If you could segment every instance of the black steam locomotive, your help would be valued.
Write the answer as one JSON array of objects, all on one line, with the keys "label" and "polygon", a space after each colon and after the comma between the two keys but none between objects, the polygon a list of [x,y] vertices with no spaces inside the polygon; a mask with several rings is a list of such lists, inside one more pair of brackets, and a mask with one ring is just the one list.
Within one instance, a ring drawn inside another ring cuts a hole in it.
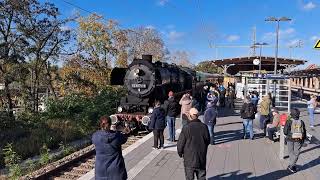
[{"label": "black steam locomotive", "polygon": [[173,91],[179,99],[184,93],[189,92],[196,96],[196,92],[199,92],[207,82],[223,82],[223,76],[215,74],[204,73],[195,71],[189,68],[181,67],[174,64],[170,64],[161,62],[152,63],[152,55],[143,55],[141,59],[134,59],[132,63],[126,68],[114,68],[111,74],[111,85],[124,85],[128,92],[127,96],[121,98],[119,107],[117,108],[118,113],[110,116],[113,122],[113,123],[120,122],[127,122],[131,128],[146,126],[150,120],[149,116],[153,110],[153,104],[156,99],[162,102],[169,97],[167,95],[169,91]]}]

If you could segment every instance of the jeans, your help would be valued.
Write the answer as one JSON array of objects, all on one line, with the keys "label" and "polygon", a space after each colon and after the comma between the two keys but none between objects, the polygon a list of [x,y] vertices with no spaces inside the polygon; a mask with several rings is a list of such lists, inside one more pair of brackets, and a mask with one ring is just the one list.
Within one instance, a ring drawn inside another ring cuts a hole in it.
[{"label": "jeans", "polygon": [[[164,130],[155,129],[154,131],[153,129],[154,139],[154,146],[152,147],[156,148],[161,147],[159,148],[163,147],[164,143],[164,137],[163,132]],[[158,140],[160,140],[160,144],[158,147]]]},{"label": "jeans", "polygon": [[315,120],[314,113],[314,108],[308,108],[309,116],[309,120],[310,126],[314,126],[314,118]]},{"label": "jeans", "polygon": [[268,115],[261,115],[260,118],[260,122],[259,126],[260,124],[260,128],[262,131],[265,127],[265,124],[267,123],[265,123],[268,119]]},{"label": "jeans", "polygon": [[186,180],[194,180],[194,175],[196,175],[197,179],[200,180],[205,180],[206,178],[206,170],[204,169],[199,169],[187,167],[185,167],[185,174]]},{"label": "jeans", "polygon": [[264,129],[263,130],[264,135],[266,135],[266,131],[267,125],[270,121],[270,116],[266,115],[261,115],[260,120],[260,129]]},{"label": "jeans", "polygon": [[169,140],[173,142],[174,140],[175,142],[175,117],[171,117],[167,116],[166,119],[167,117],[168,128],[169,136]]},{"label": "jeans", "polygon": [[243,123],[244,127],[244,137],[245,139],[248,132],[249,132],[250,135],[250,139],[253,139],[253,120],[251,119],[244,119]]},{"label": "jeans", "polygon": [[268,134],[269,139],[272,141],[274,141],[273,136],[277,130],[277,128],[275,127],[270,127],[272,128],[267,128]]},{"label": "jeans", "polygon": [[207,125],[209,131],[210,139],[210,144],[213,145],[214,143],[214,125],[212,124],[208,125],[210,124]]},{"label": "jeans", "polygon": [[299,156],[302,145],[302,142],[298,141],[287,141],[288,150],[289,158],[289,166],[293,167],[295,166]]}]

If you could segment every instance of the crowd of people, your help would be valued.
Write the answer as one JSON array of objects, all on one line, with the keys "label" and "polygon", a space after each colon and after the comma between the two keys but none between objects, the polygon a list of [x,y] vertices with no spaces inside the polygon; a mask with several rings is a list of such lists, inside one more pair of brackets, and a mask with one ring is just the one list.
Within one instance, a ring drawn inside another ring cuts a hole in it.
[{"label": "crowd of people", "polygon": [[[204,86],[203,90],[197,98],[192,97],[190,93],[184,94],[180,100],[175,98],[174,92],[170,91],[167,98],[162,105],[160,101],[155,101],[155,106],[150,118],[149,130],[152,130],[154,137],[153,149],[164,149],[164,131],[167,126],[168,132],[168,141],[173,142],[177,142],[177,151],[179,156],[184,159],[185,174],[186,180],[193,179],[195,175],[198,179],[206,179],[206,157],[208,146],[215,144],[214,133],[214,128],[216,124],[218,115],[218,107],[234,107],[235,89],[231,84],[225,89],[222,84],[215,86]],[[126,179],[127,177],[124,161],[121,151],[121,145],[125,143],[130,132],[128,128],[117,129],[117,127],[113,128],[109,117],[103,116],[100,120],[100,124],[101,130],[97,131],[92,137],[92,141],[96,148],[96,169],[95,171],[96,179]],[[259,127],[269,143],[273,143],[275,133],[280,130],[280,116],[279,111],[275,106],[274,100],[270,93],[262,98],[261,101],[258,93],[254,91],[246,96],[240,111],[241,118],[243,119],[243,138],[254,140],[253,120],[257,118],[256,113],[260,112]],[[302,145],[306,138],[306,130],[304,122],[300,118],[300,111],[297,109],[292,109],[290,115],[290,119],[286,121],[284,128],[289,156],[289,163],[288,170],[292,172],[297,172],[296,164]],[[317,100],[313,96],[308,103],[308,107],[310,118],[310,126],[314,126],[314,110],[317,105]],[[175,131],[176,118],[180,114],[182,129],[177,141]],[[200,114],[203,114],[203,121],[199,120]]]},{"label": "crowd of people", "polygon": [[[283,132],[286,137],[286,141],[288,149],[289,159],[289,165],[287,168],[290,172],[295,173],[297,170],[296,165],[300,152],[301,148],[304,143],[306,139],[306,130],[304,122],[300,118],[300,113],[299,109],[295,108],[290,111],[290,118],[286,120]],[[275,142],[274,137],[276,132],[280,130],[280,115],[278,110],[275,106],[274,100],[269,92],[268,95],[264,96],[260,104],[260,115],[259,124],[260,128],[263,132],[263,136],[268,137],[267,143],[271,143]],[[247,139],[247,133],[249,133],[251,141],[254,139],[253,126],[253,121],[257,112],[258,112],[257,107],[256,101],[260,99],[256,92],[252,92],[249,96],[245,97],[243,106],[240,111],[241,115],[243,119],[244,135],[243,139]],[[309,107],[313,108],[317,106],[317,101],[311,98],[308,102]],[[309,109],[310,119],[315,116],[310,113],[314,113],[313,109]],[[314,121],[310,121],[310,127],[312,122]]]}]

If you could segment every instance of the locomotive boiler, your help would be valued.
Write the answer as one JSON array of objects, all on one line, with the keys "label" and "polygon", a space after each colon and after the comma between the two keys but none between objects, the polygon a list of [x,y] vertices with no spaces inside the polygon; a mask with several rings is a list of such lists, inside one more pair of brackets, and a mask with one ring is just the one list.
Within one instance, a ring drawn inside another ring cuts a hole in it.
[{"label": "locomotive boiler", "polygon": [[143,127],[147,126],[150,119],[150,115],[153,110],[154,101],[159,100],[162,102],[169,97],[167,95],[169,91],[173,91],[179,99],[184,93],[189,92],[195,94],[200,91],[206,82],[210,81],[223,79],[223,76],[197,72],[189,68],[181,67],[174,64],[170,64],[158,61],[153,63],[151,55],[143,55],[141,59],[134,59],[128,68],[114,68],[111,73],[111,85],[123,85],[127,90],[128,94],[120,99],[119,105],[117,109],[118,113],[110,116],[113,122],[113,123],[120,122],[126,122],[131,129],[139,127]]}]

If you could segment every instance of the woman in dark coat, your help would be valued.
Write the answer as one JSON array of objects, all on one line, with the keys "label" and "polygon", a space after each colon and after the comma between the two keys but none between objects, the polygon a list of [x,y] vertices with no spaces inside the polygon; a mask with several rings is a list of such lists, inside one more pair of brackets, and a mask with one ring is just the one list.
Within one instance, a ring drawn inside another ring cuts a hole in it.
[{"label": "woman in dark coat", "polygon": [[100,124],[101,130],[96,131],[92,137],[92,141],[95,146],[96,153],[95,170],[95,180],[127,180],[127,174],[125,166],[124,159],[122,155],[122,151],[121,146],[123,144],[127,141],[127,135],[129,131],[126,127],[123,131],[123,133],[116,131],[110,130],[111,124],[111,120],[108,116],[104,116],[100,118]]}]

